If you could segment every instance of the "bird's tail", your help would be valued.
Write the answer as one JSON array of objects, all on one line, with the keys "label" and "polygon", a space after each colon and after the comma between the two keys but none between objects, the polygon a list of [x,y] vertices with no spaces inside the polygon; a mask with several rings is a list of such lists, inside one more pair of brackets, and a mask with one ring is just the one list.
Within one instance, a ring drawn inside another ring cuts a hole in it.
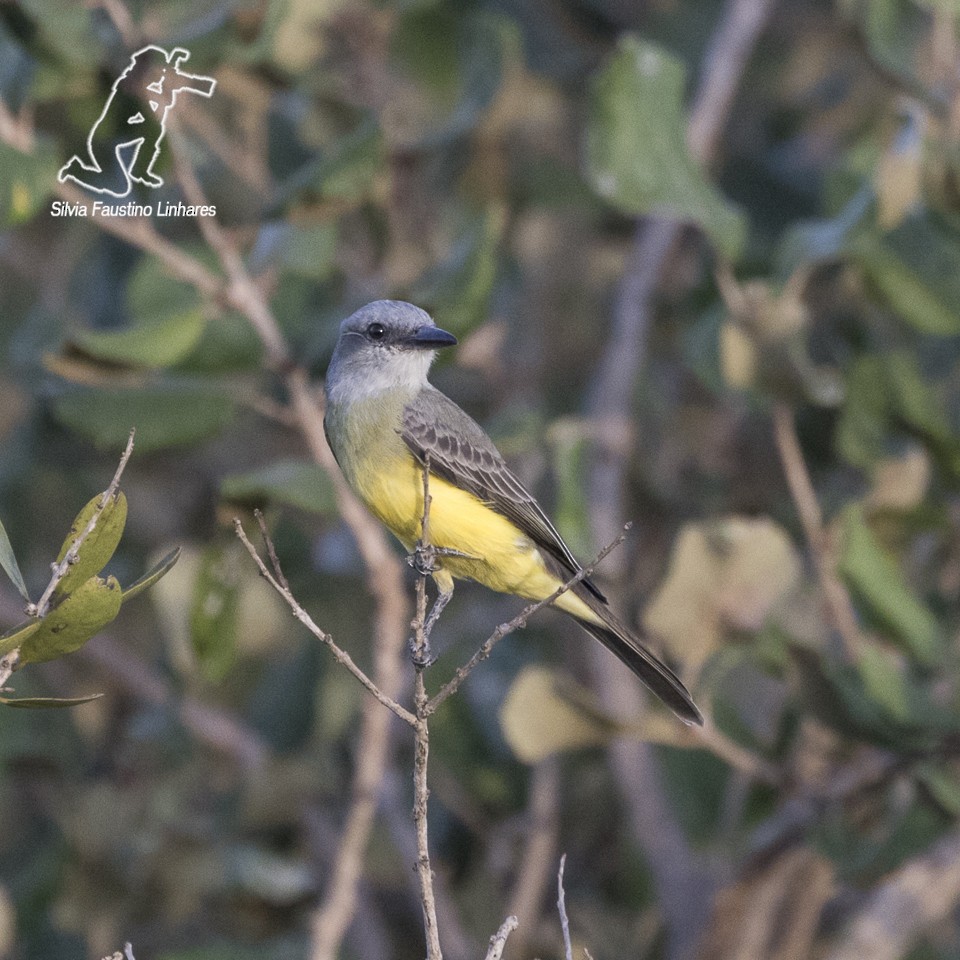
[{"label": "bird's tail", "polygon": [[606,610],[595,612],[604,620],[603,624],[576,616],[578,623],[630,668],[639,679],[685,723],[703,725],[703,717],[681,680]]}]

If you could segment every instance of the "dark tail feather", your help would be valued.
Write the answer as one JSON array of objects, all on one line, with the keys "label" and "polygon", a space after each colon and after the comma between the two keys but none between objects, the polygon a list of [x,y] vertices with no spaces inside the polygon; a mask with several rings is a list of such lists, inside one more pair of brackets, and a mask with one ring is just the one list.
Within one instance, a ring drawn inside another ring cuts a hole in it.
[{"label": "dark tail feather", "polygon": [[683,683],[668,667],[630,635],[627,630],[614,622],[603,626],[577,618],[577,622],[629,667],[648,688],[685,723],[703,725],[703,717]]}]

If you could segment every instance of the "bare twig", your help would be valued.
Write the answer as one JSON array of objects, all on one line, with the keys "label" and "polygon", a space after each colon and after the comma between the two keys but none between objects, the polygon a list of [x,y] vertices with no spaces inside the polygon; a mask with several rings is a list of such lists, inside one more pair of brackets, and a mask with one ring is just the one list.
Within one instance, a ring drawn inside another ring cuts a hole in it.
[{"label": "bare twig", "polygon": [[27,611],[29,615],[43,617],[48,612],[51,597],[71,566],[76,562],[83,544],[96,527],[105,509],[116,497],[121,477],[133,451],[135,430],[131,429],[126,446],[114,475],[108,487],[101,497],[98,504],[86,526],[75,539],[60,562],[54,566],[52,577],[37,603],[29,606]]},{"label": "bare twig", "polygon": [[254,516],[258,523],[267,553],[275,576],[279,584],[288,592],[290,592],[290,587],[286,577],[281,567],[276,551],[275,545],[268,531],[263,513],[259,509],[255,509]]},{"label": "bare twig", "polygon": [[[386,822],[395,848],[403,861],[413,864],[416,859],[416,845],[415,826],[411,819],[405,779],[395,771],[390,771],[385,780],[382,791],[381,812]],[[477,952],[474,940],[465,930],[460,922],[458,906],[447,884],[442,871],[434,875],[433,883],[438,915],[443,918],[444,956],[464,960],[475,957]],[[419,878],[415,871],[410,871],[408,884],[419,910],[421,903],[421,894]]]},{"label": "bare twig", "polygon": [[426,579],[434,567],[434,554],[429,537],[429,524],[431,500],[429,489],[429,458],[422,468],[423,488],[423,507],[421,525],[421,536],[417,543],[415,555],[418,569],[416,615],[413,622],[412,658],[415,671],[414,703],[415,707],[414,802],[413,812],[417,845],[416,869],[420,883],[422,908],[428,960],[442,960],[428,839],[428,803],[429,715],[428,708],[429,700],[425,686],[424,672],[429,664],[426,628]]},{"label": "bare twig", "polygon": [[[506,636],[524,627],[532,616],[540,610],[549,605],[580,582],[591,575],[599,564],[624,541],[626,536],[625,532],[620,534],[602,550],[598,554],[595,559],[558,587],[553,593],[539,601],[530,604],[511,620],[500,624],[468,661],[457,669],[453,677],[431,698],[426,706],[428,716],[432,714],[451,696],[455,693],[470,674],[478,665],[489,657],[496,644]],[[623,531],[628,531],[633,524],[628,523],[623,526]]]},{"label": "bare twig", "polygon": [[257,565],[261,574],[274,589],[286,602],[296,618],[318,639],[330,649],[335,659],[348,670],[375,699],[402,720],[412,726],[416,724],[415,716],[382,691],[355,662],[350,655],[337,644],[330,635],[320,628],[295,598],[288,588],[281,583],[268,568],[247,536],[239,519],[235,517],[234,524],[236,534]]},{"label": "bare twig", "polygon": [[519,922],[516,916],[510,916],[507,917],[495,935],[491,937],[488,951],[484,960],[501,960],[502,955],[509,935],[518,927]]},{"label": "bare twig", "polygon": [[864,643],[850,595],[837,574],[827,535],[824,528],[822,512],[806,465],[796,432],[793,411],[785,404],[779,401],[773,408],[773,422],[776,445],[789,489],[800,519],[833,626],[843,642],[845,656],[850,659],[858,659]]},{"label": "bare twig", "polygon": [[566,854],[561,855],[557,877],[558,895],[557,903],[564,943],[565,960],[573,960],[572,944],[570,934],[569,921],[566,909],[564,883],[564,877]]}]

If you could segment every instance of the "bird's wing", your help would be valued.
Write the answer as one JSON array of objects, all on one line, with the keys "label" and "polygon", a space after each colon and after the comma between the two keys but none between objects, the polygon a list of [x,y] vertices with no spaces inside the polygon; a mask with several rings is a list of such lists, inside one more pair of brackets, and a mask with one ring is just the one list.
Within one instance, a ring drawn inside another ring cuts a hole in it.
[{"label": "bird's wing", "polygon": [[[429,454],[430,472],[469,492],[511,521],[539,547],[555,558],[570,575],[578,573],[582,568],[536,500],[510,470],[491,440],[479,425],[440,391],[428,385],[405,408],[400,434],[410,450],[422,464]],[[587,578],[581,582],[599,601],[606,603],[604,596]]]}]

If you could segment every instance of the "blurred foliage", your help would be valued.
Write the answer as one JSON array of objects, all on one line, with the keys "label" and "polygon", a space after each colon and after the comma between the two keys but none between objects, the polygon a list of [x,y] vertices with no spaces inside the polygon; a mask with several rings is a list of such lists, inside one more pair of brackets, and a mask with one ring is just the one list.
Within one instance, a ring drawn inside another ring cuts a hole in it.
[{"label": "blurred foliage", "polygon": [[[0,711],[0,952],[24,960],[106,956],[125,942],[159,960],[303,959],[347,805],[361,692],[303,633],[235,544],[230,518],[262,506],[295,595],[364,667],[371,661],[364,571],[323,476],[288,423],[280,381],[251,326],[219,288],[201,294],[148,251],[114,237],[87,216],[54,211],[58,170],[84,143],[137,37],[190,50],[189,70],[219,81],[211,99],[181,97],[176,112],[180,149],[277,317],[295,359],[322,376],[342,316],[379,295],[415,299],[462,340],[433,378],[485,425],[582,555],[590,554],[588,463],[601,426],[582,419],[638,215],[672,216],[686,224],[662,277],[633,400],[628,479],[632,533],[619,592],[625,617],[656,634],[717,728],[705,743],[652,708],[639,717],[608,716],[590,686],[583,639],[546,615],[503,644],[434,720],[431,814],[437,868],[472,957],[502,920],[520,871],[537,771],[559,764],[558,847],[567,851],[568,912],[594,957],[667,955],[656,866],[632,836],[606,749],[617,736],[650,741],[682,836],[733,881],[716,901],[712,958],[757,909],[813,910],[801,956],[821,949],[862,894],[956,828],[960,809],[960,537],[960,176],[958,8],[946,0],[802,0],[778,5],[743,78],[712,167],[702,169],[685,144],[689,101],[723,5],[705,0],[409,0],[79,4],[57,0],[0,3],[0,518],[3,650],[22,645],[29,668],[15,675],[17,694],[32,703],[103,689],[103,698],[68,711]],[[422,956],[407,848],[409,745],[397,743],[345,957]],[[50,553],[82,502],[102,489],[133,424],[138,448],[123,480],[130,508],[73,567],[49,622],[20,624],[22,601],[48,582]],[[789,405],[825,520],[819,555],[851,600],[861,644],[851,653],[831,615],[771,436],[772,405]],[[517,605],[464,585],[438,626],[439,676],[461,663]],[[153,215],[156,232],[216,278],[218,261],[195,219]],[[547,902],[541,923],[525,917],[525,957],[560,955],[558,927]],[[139,204],[186,203],[167,142],[156,165],[165,185],[130,195]],[[945,923],[916,948],[929,958],[957,956],[957,926]],[[119,604],[153,583],[149,601]]]}]

